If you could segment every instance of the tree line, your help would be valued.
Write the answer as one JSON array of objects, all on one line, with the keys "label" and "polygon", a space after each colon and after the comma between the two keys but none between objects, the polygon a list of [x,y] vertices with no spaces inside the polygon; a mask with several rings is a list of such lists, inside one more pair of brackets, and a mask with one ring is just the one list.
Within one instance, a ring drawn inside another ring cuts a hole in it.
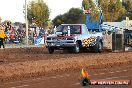
[{"label": "tree line", "polygon": [[[129,0],[121,2],[120,0],[98,0],[97,4],[92,1],[94,0],[82,0],[82,6],[84,10],[91,10],[91,16],[93,21],[97,21],[99,18],[100,12],[99,10],[101,9],[103,13],[103,21],[112,21],[110,22],[116,21],[120,21],[124,20],[127,15],[131,20],[132,18],[132,0]],[[30,24],[34,23],[39,26],[44,27],[46,27],[47,26],[49,22],[49,18],[50,12],[48,7],[44,1],[42,0],[39,0],[35,1],[31,1],[28,6],[28,19]],[[69,11],[63,14],[56,16],[53,20],[52,19],[53,25],[57,26],[61,24],[68,24],[85,23],[86,19],[86,15],[81,8],[71,8]]]}]

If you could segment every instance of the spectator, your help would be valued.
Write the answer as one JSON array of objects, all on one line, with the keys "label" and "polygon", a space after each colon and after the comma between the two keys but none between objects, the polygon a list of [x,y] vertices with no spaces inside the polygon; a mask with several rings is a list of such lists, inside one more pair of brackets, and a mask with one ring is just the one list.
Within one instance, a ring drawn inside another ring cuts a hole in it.
[{"label": "spectator", "polygon": [[10,43],[13,43],[15,38],[13,31],[10,35]]},{"label": "spectator", "polygon": [[4,32],[4,27],[1,26],[0,29],[0,49],[2,44],[3,48],[5,48],[4,43],[4,39],[6,36]]}]

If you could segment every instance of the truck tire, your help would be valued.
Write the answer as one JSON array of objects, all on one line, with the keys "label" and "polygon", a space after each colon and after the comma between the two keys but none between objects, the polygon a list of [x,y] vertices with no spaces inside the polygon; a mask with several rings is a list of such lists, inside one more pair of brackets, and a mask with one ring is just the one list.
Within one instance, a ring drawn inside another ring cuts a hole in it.
[{"label": "truck tire", "polygon": [[100,41],[98,44],[98,51],[100,54],[103,50],[103,45]]},{"label": "truck tire", "polygon": [[96,52],[94,53],[98,53],[102,52],[103,48],[103,46],[101,42],[99,42],[94,46],[92,47],[92,51]]},{"label": "truck tire", "polygon": [[54,52],[54,48],[48,48],[49,53],[52,54]]},{"label": "truck tire", "polygon": [[76,53],[79,53],[80,51],[80,47],[78,43],[79,42],[77,42],[74,48],[73,47],[73,51]]}]

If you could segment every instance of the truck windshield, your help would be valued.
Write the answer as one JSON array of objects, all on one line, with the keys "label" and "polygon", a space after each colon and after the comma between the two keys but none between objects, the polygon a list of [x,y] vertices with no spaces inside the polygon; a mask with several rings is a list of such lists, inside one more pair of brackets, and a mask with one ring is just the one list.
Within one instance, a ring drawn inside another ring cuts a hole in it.
[{"label": "truck windshield", "polygon": [[62,32],[63,34],[67,34],[68,32],[68,26],[70,27],[70,34],[81,34],[81,27],[82,26],[78,25],[61,25],[57,27],[57,32]]}]

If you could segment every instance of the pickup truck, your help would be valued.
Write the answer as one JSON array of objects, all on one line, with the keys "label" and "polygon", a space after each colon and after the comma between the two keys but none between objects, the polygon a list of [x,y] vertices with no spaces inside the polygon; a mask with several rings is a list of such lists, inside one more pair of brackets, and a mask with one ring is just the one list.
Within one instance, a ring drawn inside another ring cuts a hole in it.
[{"label": "pickup truck", "polygon": [[103,49],[103,42],[102,33],[100,32],[90,32],[87,28],[85,24],[63,24],[59,25],[56,29],[55,33],[51,35],[47,36],[46,41],[46,47],[47,47],[50,54],[51,54],[55,51],[53,50],[58,50],[62,49],[63,50],[67,50],[71,52],[78,53],[82,50],[85,49],[89,49],[91,51],[97,52],[101,52]]}]

